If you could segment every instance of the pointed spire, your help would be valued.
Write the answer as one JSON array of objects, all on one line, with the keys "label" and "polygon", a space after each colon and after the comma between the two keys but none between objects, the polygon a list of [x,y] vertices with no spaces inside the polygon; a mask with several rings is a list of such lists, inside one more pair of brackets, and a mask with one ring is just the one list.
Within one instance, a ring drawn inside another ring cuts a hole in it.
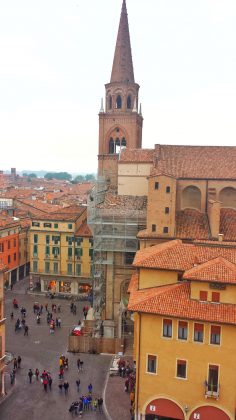
[{"label": "pointed spire", "polygon": [[142,116],[142,106],[140,102],[139,115]]},{"label": "pointed spire", "polygon": [[135,96],[134,100],[134,104],[132,112],[137,112],[138,111],[137,106],[137,99]]},{"label": "pointed spire", "polygon": [[128,18],[126,4],[126,0],[123,0],[122,8],[119,27],[116,45],[113,63],[111,78],[110,82],[125,82],[130,81],[128,82],[134,83],[134,75],[132,57],[130,38],[129,29]]},{"label": "pointed spire", "polygon": [[104,113],[104,107],[103,102],[103,98],[101,98],[101,107],[99,113]]}]

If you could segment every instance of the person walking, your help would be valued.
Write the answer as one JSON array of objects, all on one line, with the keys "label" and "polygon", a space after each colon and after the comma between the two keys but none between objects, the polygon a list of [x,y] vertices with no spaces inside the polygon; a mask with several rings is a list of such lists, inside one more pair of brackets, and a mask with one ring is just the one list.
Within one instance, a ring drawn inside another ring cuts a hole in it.
[{"label": "person walking", "polygon": [[22,360],[20,355],[18,355],[17,362],[17,367],[20,368],[21,368],[21,362]]},{"label": "person walking", "polygon": [[64,377],[64,370],[62,366],[61,365],[59,372],[59,379],[63,379]]},{"label": "person walking", "polygon": [[46,375],[42,380],[44,381],[42,382],[43,384],[44,391],[47,392],[48,378]]},{"label": "person walking", "polygon": [[81,363],[80,358],[78,358],[77,363],[77,368],[79,372],[80,370],[80,361]]},{"label": "person walking", "polygon": [[33,375],[32,369],[29,369],[28,375],[29,379],[29,383],[31,384],[32,383],[32,379]]},{"label": "person walking", "polygon": [[50,392],[51,391],[52,383],[52,378],[50,374],[48,377],[48,383]]},{"label": "person walking", "polygon": [[88,386],[88,391],[90,395],[92,394],[92,390],[93,388],[91,382]]},{"label": "person walking", "polygon": [[18,365],[17,364],[17,360],[18,359],[14,358],[13,363],[13,369],[17,369]]},{"label": "person walking", "polygon": [[13,370],[10,374],[10,384],[13,385],[15,380],[15,374]]},{"label": "person walking", "polygon": [[79,392],[80,390],[80,379],[76,380],[77,391]]},{"label": "person walking", "polygon": [[59,316],[58,321],[58,326],[60,329],[61,325],[61,318]]},{"label": "person walking", "polygon": [[69,385],[68,381],[65,381],[63,385],[65,393],[66,396],[68,393]]},{"label": "person walking", "polygon": [[24,336],[28,336],[29,327],[26,325],[25,324],[24,331]]},{"label": "person walking", "polygon": [[61,381],[61,379],[58,386],[58,387],[61,394],[62,394],[63,385]]},{"label": "person walking", "polygon": [[39,370],[37,367],[35,371],[35,375],[37,382],[39,379]]}]

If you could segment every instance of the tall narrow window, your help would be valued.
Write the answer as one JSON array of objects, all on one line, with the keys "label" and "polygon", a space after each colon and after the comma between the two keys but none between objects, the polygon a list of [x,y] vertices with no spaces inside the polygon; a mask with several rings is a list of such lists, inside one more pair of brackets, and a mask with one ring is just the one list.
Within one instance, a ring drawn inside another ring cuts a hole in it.
[{"label": "tall narrow window", "polygon": [[37,261],[33,261],[33,272],[37,272],[38,270],[38,262]]},{"label": "tall narrow window", "polygon": [[204,330],[204,325],[199,323],[195,323],[194,326],[194,341],[197,342],[201,342],[202,344],[203,340]]},{"label": "tall narrow window", "polygon": [[115,146],[114,145],[114,141],[112,137],[111,137],[109,141],[109,154],[114,154]]},{"label": "tall narrow window", "polygon": [[76,264],[76,275],[79,276],[81,275],[81,264]]},{"label": "tall narrow window", "polygon": [[185,340],[187,340],[188,332],[188,323],[184,321],[179,321],[178,330],[178,339]]},{"label": "tall narrow window", "polygon": [[113,96],[109,95],[108,102],[108,107],[110,111],[112,108],[112,97]]},{"label": "tall narrow window", "polygon": [[220,302],[220,293],[218,292],[212,292],[212,302],[216,302],[216,303]]},{"label": "tall narrow window", "polygon": [[127,99],[127,109],[131,109],[132,105],[131,96],[130,94]]},{"label": "tall narrow window", "polygon": [[163,337],[166,337],[171,338],[172,336],[172,320],[168,319],[163,319]]},{"label": "tall narrow window", "polygon": [[152,232],[156,232],[156,224],[152,224]]},{"label": "tall narrow window", "polygon": [[72,264],[70,263],[68,264],[67,265],[67,271],[70,276],[72,273]]},{"label": "tall narrow window", "polygon": [[207,391],[211,393],[216,392],[218,392],[219,385],[219,366],[215,365],[209,365],[208,376]]},{"label": "tall narrow window", "polygon": [[54,274],[57,274],[58,272],[58,263],[56,262],[53,263],[53,268]]},{"label": "tall narrow window", "polygon": [[216,326],[212,325],[211,328],[210,342],[211,344],[220,345],[221,332],[221,328],[220,326]]},{"label": "tall narrow window", "polygon": [[120,95],[118,95],[116,99],[116,107],[117,109],[121,109],[122,107],[122,99]]},{"label": "tall narrow window", "polygon": [[157,356],[153,355],[148,355],[147,358],[147,372],[149,373],[153,373],[155,374],[157,370]]},{"label": "tall narrow window", "polygon": [[45,264],[45,272],[48,273],[50,272],[50,262],[46,261]]},{"label": "tall narrow window", "polygon": [[36,234],[34,234],[34,243],[37,244],[38,242],[38,235]]},{"label": "tall narrow window", "polygon": [[158,190],[159,188],[159,182],[155,182],[154,187],[155,190]]},{"label": "tall narrow window", "polygon": [[170,193],[170,186],[167,186],[166,189],[166,193]]},{"label": "tall narrow window", "polygon": [[207,301],[208,293],[207,291],[200,291],[200,301]]},{"label": "tall narrow window", "polygon": [[33,250],[33,257],[37,257],[38,253],[38,246],[36,245],[34,245]]},{"label": "tall narrow window", "polygon": [[179,378],[186,378],[187,376],[187,364],[185,360],[177,360],[177,367],[176,376]]}]

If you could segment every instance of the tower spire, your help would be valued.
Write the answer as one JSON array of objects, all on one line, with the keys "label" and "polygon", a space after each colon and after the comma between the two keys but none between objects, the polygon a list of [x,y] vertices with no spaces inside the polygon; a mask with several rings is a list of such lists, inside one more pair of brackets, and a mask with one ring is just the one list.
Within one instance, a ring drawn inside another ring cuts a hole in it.
[{"label": "tower spire", "polygon": [[110,82],[129,82],[134,83],[134,72],[133,67],[131,46],[130,39],[128,17],[126,4],[126,0],[123,0],[122,8],[117,39],[114,57],[111,78]]}]

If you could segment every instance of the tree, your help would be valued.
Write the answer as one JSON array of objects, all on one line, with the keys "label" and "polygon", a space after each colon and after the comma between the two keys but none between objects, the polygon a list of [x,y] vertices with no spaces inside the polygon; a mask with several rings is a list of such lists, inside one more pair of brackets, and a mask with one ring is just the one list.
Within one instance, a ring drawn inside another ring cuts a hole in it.
[{"label": "tree", "polygon": [[27,177],[33,178],[37,178],[37,175],[35,173],[31,173],[27,175],[29,176]]},{"label": "tree", "polygon": [[53,173],[55,172],[50,172],[45,174],[44,178],[50,180],[54,179],[65,180],[70,181],[72,179],[72,175],[66,172],[59,172]]},{"label": "tree", "polygon": [[95,179],[95,178],[94,174],[88,174],[85,176],[85,180],[88,181],[94,181]]},{"label": "tree", "polygon": [[83,175],[77,175],[74,179],[75,183],[83,182],[85,179]]}]

